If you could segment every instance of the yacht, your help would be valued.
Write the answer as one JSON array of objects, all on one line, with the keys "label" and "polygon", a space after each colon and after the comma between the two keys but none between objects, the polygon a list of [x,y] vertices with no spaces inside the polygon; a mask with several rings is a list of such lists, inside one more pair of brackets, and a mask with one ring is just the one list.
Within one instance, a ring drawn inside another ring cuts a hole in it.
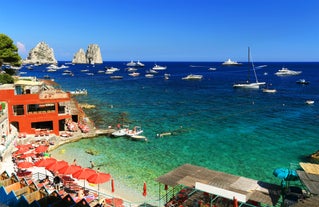
[{"label": "yacht", "polygon": [[191,74],[187,76],[182,78],[184,80],[200,80],[204,77],[201,75],[197,75]]},{"label": "yacht", "polygon": [[153,68],[151,69],[156,70],[166,70],[167,68],[167,66],[162,66],[155,64]]},{"label": "yacht", "polygon": [[233,61],[230,59],[228,59],[228,60],[222,63],[222,65],[227,66],[238,66],[243,64],[241,63],[239,63],[235,61]]},{"label": "yacht", "polygon": [[133,62],[135,61],[131,61],[125,65],[131,67],[137,66],[137,63]]},{"label": "yacht", "polygon": [[290,70],[287,68],[283,67],[282,69],[278,70],[275,74],[275,75],[280,76],[296,75],[298,75],[302,73],[302,71],[296,71]]},{"label": "yacht", "polygon": [[144,67],[146,65],[144,64],[139,61],[137,61],[136,66],[139,67]]}]

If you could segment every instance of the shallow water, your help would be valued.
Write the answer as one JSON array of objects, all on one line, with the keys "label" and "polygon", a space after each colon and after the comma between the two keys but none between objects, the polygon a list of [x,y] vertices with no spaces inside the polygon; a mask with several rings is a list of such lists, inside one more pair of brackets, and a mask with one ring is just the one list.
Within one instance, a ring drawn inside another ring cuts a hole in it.
[{"label": "shallow water", "polygon": [[[188,163],[205,167],[211,169],[273,183],[280,184],[279,180],[272,175],[273,170],[278,167],[289,167],[291,163],[298,163],[305,160],[306,156],[318,150],[318,94],[319,88],[317,72],[319,63],[255,63],[255,65],[268,65],[257,70],[259,80],[269,82],[278,92],[274,94],[267,94],[259,90],[239,90],[231,88],[234,82],[246,79],[248,66],[234,67],[222,67],[220,63],[211,63],[163,62],[157,64],[169,66],[166,71],[162,71],[153,78],[149,79],[144,77],[144,71],[154,66],[153,62],[146,63],[146,67],[138,70],[142,74],[135,78],[129,77],[124,70],[124,62],[106,62],[102,65],[91,66],[81,65],[71,65],[68,69],[74,72],[74,77],[62,76],[60,70],[54,73],[46,73],[44,65],[29,72],[25,75],[36,75],[40,78],[48,74],[66,90],[74,90],[78,88],[86,88],[89,94],[85,96],[77,96],[78,101],[96,105],[96,109],[86,111],[98,128],[104,128],[121,122],[124,114],[124,119],[132,126],[137,125],[142,126],[144,133],[148,138],[149,142],[137,142],[122,138],[115,138],[101,137],[94,139],[86,139],[60,147],[53,152],[54,156],[61,156],[71,161],[76,157],[80,164],[89,166],[89,160],[93,160],[103,171],[110,172],[112,176],[138,192],[142,193],[143,181],[147,182],[149,195],[158,196],[158,184],[154,181],[159,176],[181,165]],[[113,66],[122,69],[117,73],[125,77],[121,80],[112,80],[105,74],[96,73],[105,66]],[[296,70],[303,70],[300,76],[278,77],[273,74],[283,66]],[[200,81],[186,81],[180,79],[191,73],[201,74],[205,77]],[[300,77],[309,80],[310,84],[306,86],[295,84]],[[175,135],[157,138],[156,134],[173,130]],[[96,74],[91,77],[79,71],[86,68]],[[95,150],[98,154],[93,156],[84,152],[89,149]],[[164,80],[163,76],[164,72],[172,74],[170,80]],[[314,105],[305,105],[307,99],[316,100]],[[208,67],[216,67],[217,71],[209,71]],[[194,65],[199,67],[189,67]]]}]

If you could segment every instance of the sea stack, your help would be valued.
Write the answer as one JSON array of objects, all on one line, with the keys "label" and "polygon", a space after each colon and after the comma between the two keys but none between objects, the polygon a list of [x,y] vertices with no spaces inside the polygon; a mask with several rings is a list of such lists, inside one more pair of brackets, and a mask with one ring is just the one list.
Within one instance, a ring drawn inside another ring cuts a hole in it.
[{"label": "sea stack", "polygon": [[86,61],[86,56],[84,51],[82,48],[74,55],[74,59],[73,57],[72,63],[77,64],[84,64],[88,63]]},{"label": "sea stack", "polygon": [[27,58],[23,61],[23,63],[28,64],[57,64],[57,60],[55,58],[54,52],[52,48],[51,48],[44,42],[40,42],[32,49],[30,51]]},{"label": "sea stack", "polygon": [[85,54],[83,49],[80,49],[75,55],[72,61],[72,63],[77,64],[102,64],[103,62],[100,49],[98,45],[96,44],[90,44],[87,49],[86,53]]}]

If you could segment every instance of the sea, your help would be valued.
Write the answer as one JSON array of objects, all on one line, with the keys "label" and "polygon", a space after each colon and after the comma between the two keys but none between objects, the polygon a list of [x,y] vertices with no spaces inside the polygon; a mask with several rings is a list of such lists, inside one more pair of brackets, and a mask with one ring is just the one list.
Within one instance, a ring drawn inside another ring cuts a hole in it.
[{"label": "sea", "polygon": [[[101,171],[111,173],[112,177],[138,194],[142,194],[143,182],[147,183],[148,196],[158,197],[159,185],[155,180],[160,176],[186,163],[210,169],[279,185],[281,181],[272,174],[275,168],[299,168],[298,162],[309,162],[309,155],[317,151],[319,147],[319,95],[319,62],[254,62],[254,66],[258,79],[267,83],[265,87],[276,89],[277,93],[265,93],[260,89],[234,89],[233,84],[239,81],[245,81],[249,78],[254,79],[248,72],[252,70],[252,64],[246,63],[240,66],[222,66],[221,62],[143,62],[145,66],[136,70],[141,74],[136,77],[129,77],[126,64],[129,61],[108,61],[101,64],[81,64],[73,65],[68,62],[59,62],[59,66],[64,65],[69,67],[48,73],[47,65],[34,66],[30,70],[26,66],[20,69],[21,76],[35,76],[39,79],[50,78],[59,84],[58,87],[66,91],[73,91],[77,89],[86,89],[89,94],[75,97],[79,103],[93,104],[97,108],[84,110],[95,124],[96,128],[104,129],[127,123],[130,127],[139,126],[144,130],[143,135],[147,137],[148,142],[134,141],[123,137],[115,138],[103,136],[92,139],[85,139],[62,146],[52,152],[53,156],[67,159],[71,162],[75,159],[85,167],[90,166],[89,161],[93,161]],[[275,72],[283,67],[297,71],[302,71],[301,75],[276,77]],[[144,76],[155,64],[167,66],[167,70],[159,71],[152,79]],[[109,74],[102,73],[106,67],[115,67],[121,69],[111,75],[123,76],[123,79],[111,79]],[[189,74],[203,75],[202,80],[182,80]],[[295,83],[300,79],[306,79],[310,84],[304,85]],[[157,134],[172,132],[170,136],[157,137]],[[315,104],[307,105],[305,100],[313,100]],[[66,74],[63,70],[70,70],[73,76]],[[164,73],[170,74],[169,79],[164,79]],[[93,151],[93,155],[86,152]]]}]

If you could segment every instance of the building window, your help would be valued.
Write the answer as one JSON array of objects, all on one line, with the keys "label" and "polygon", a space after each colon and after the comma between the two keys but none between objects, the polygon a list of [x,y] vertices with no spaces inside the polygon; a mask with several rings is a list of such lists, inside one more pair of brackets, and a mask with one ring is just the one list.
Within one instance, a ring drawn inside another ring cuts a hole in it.
[{"label": "building window", "polygon": [[14,105],[13,108],[14,114],[17,115],[24,115],[24,106],[22,105]]}]

